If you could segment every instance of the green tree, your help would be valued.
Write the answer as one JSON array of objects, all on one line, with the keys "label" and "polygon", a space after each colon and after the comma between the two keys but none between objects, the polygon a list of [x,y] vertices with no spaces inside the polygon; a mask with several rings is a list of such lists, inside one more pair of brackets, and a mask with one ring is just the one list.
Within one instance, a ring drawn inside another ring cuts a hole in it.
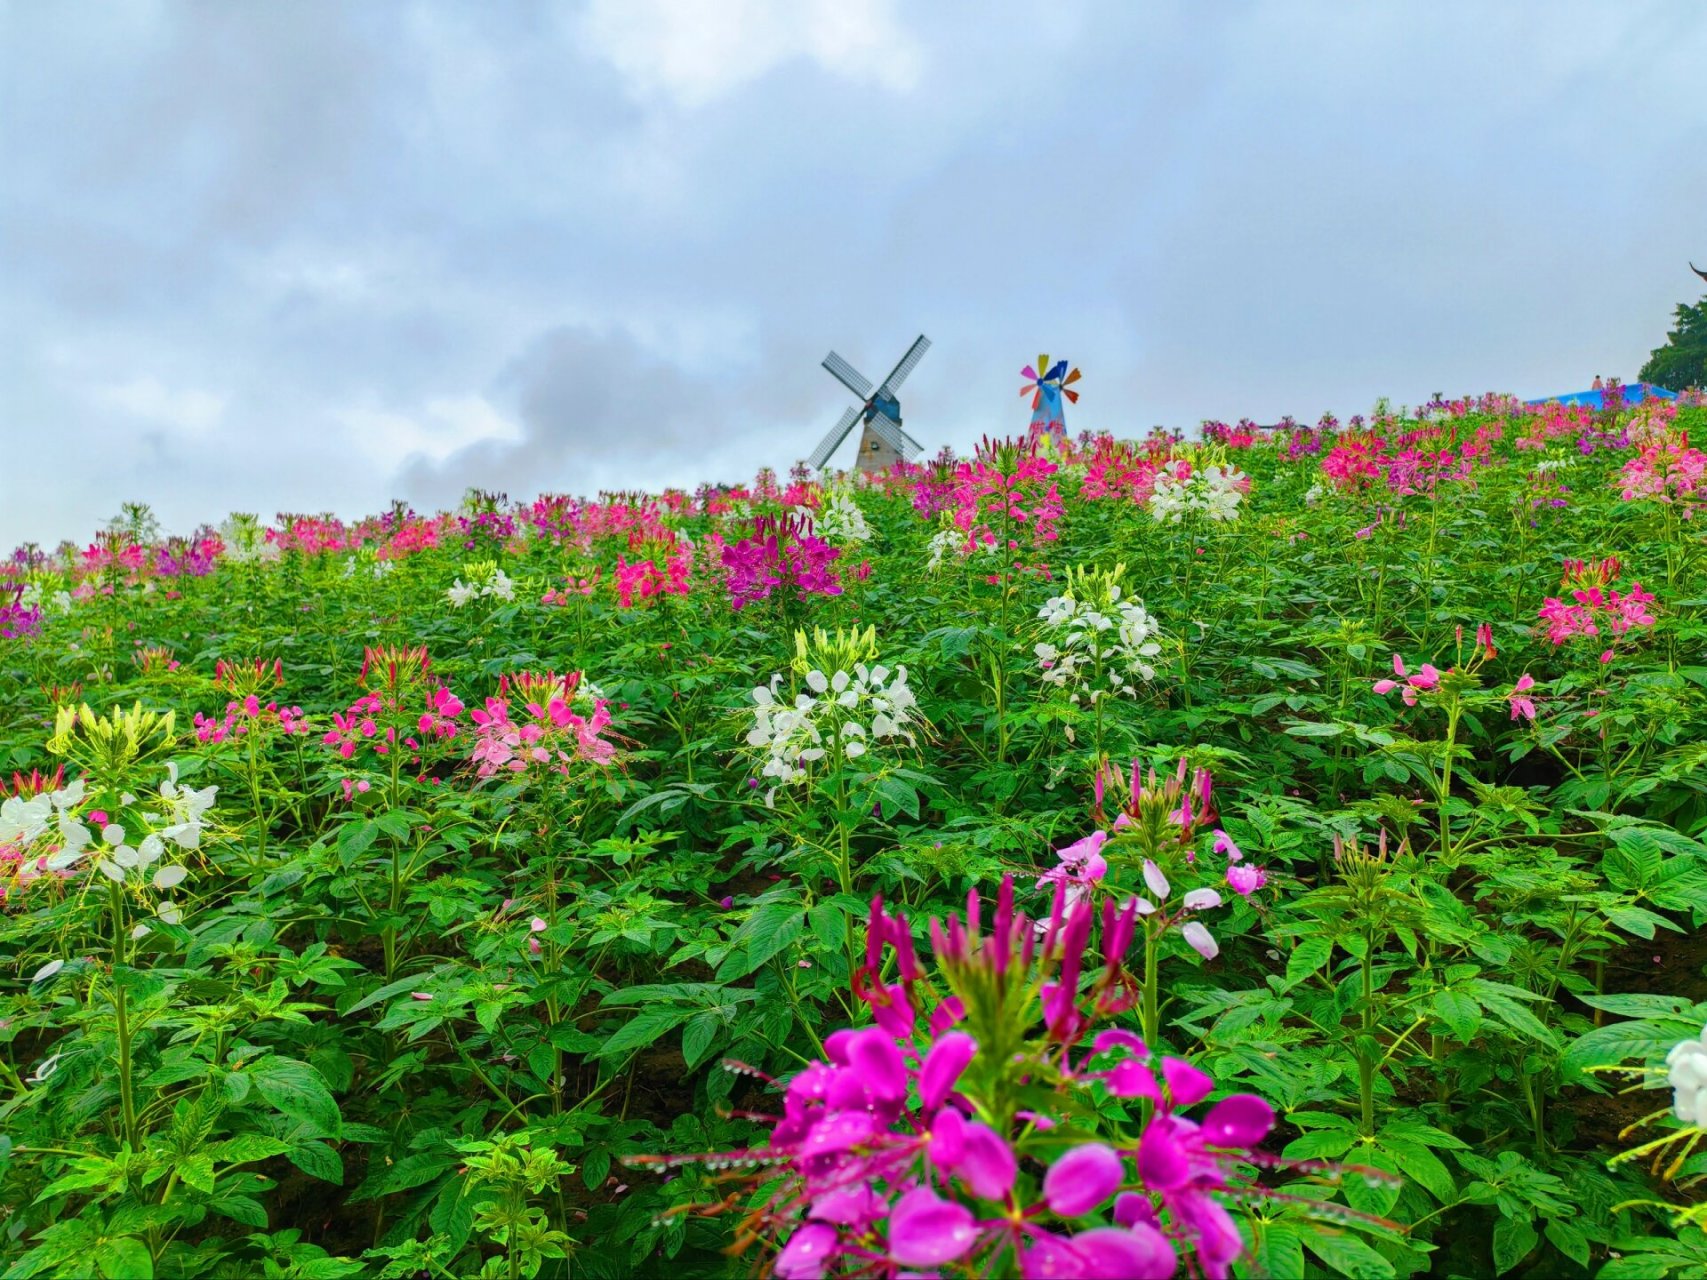
[{"label": "green tree", "polygon": [[1658,385],[1670,390],[1681,391],[1689,387],[1707,386],[1707,297],[1694,304],[1680,303],[1676,309],[1676,326],[1668,335],[1665,345],[1652,351],[1638,375],[1641,381]]}]

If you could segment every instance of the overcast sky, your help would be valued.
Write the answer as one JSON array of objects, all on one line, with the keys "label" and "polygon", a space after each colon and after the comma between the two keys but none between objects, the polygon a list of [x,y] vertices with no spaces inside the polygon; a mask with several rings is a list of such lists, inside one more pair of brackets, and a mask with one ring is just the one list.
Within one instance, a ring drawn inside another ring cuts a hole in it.
[{"label": "overcast sky", "polygon": [[922,330],[935,342],[901,397],[908,430],[930,448],[1025,428],[1017,371],[1041,350],[1074,358],[1085,377],[1068,425],[1138,433],[1152,424],[1365,410],[1375,398],[1496,389],[1532,396],[1583,388],[1597,372],[1630,378],[1699,284],[1684,263],[1707,261],[1707,10],[1696,0],[1668,3],[1100,4],[887,3],[883,0],[597,0],[587,3],[70,3],[0,2],[0,551],[22,538],[82,540],[126,498],[149,500],[174,532],[235,510],[367,512],[398,495],[423,506],[452,502],[469,483],[525,494],[743,478],[806,454],[850,400],[817,363],[832,346],[876,380]]}]

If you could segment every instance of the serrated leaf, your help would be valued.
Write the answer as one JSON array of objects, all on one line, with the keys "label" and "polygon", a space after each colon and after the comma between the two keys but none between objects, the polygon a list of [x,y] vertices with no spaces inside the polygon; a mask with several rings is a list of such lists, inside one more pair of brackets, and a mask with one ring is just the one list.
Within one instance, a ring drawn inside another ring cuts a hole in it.
[{"label": "serrated leaf", "polygon": [[341,1116],[337,1104],[321,1076],[307,1063],[272,1055],[248,1068],[245,1073],[256,1090],[278,1111],[311,1127],[319,1137],[337,1137]]},{"label": "serrated leaf", "polygon": [[1460,991],[1449,989],[1442,989],[1435,992],[1431,1002],[1434,1012],[1451,1030],[1461,1043],[1468,1045],[1474,1040],[1481,1028],[1481,1006],[1474,998]]},{"label": "serrated leaf", "polygon": [[721,1025],[721,1018],[714,1012],[708,1011],[697,1015],[687,1024],[683,1034],[683,1052],[686,1066],[690,1071],[700,1065],[711,1052]]},{"label": "serrated leaf", "polygon": [[1328,937],[1315,936],[1302,939],[1287,957],[1285,987],[1289,989],[1302,983],[1319,970],[1331,958],[1333,943]]}]

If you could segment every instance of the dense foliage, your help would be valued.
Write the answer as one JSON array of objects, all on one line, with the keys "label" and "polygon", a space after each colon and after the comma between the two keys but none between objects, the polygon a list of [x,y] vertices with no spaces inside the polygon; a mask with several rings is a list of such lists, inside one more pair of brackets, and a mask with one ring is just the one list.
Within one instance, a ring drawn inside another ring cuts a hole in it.
[{"label": "dense foliage", "polygon": [[1675,325],[1662,346],[1653,350],[1638,376],[1643,380],[1673,390],[1707,386],[1707,297],[1693,304],[1679,303],[1675,312]]},{"label": "dense foliage", "polygon": [[459,513],[231,520],[170,539],[135,505],[85,548],[19,549],[0,575],[0,835],[0,1275],[206,1276],[865,1275],[1707,1276],[1699,1142],[1706,1120],[1707,604],[1701,407],[1534,411],[1493,397],[1271,432],[1206,423],[1203,441],[1002,442],[877,479],[525,502],[472,493]]}]

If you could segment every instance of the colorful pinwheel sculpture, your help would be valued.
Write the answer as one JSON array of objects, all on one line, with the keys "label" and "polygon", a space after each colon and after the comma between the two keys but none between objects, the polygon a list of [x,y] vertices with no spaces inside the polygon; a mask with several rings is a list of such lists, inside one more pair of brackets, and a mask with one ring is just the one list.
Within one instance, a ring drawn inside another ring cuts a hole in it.
[{"label": "colorful pinwheel sculpture", "polygon": [[1076,404],[1080,394],[1070,387],[1081,378],[1081,371],[1075,367],[1069,369],[1069,362],[1063,359],[1051,364],[1048,355],[1039,355],[1036,366],[1026,366],[1021,373],[1027,381],[1019,394],[1032,396],[1031,432],[1035,435],[1046,433],[1058,441],[1066,438],[1063,398]]}]

